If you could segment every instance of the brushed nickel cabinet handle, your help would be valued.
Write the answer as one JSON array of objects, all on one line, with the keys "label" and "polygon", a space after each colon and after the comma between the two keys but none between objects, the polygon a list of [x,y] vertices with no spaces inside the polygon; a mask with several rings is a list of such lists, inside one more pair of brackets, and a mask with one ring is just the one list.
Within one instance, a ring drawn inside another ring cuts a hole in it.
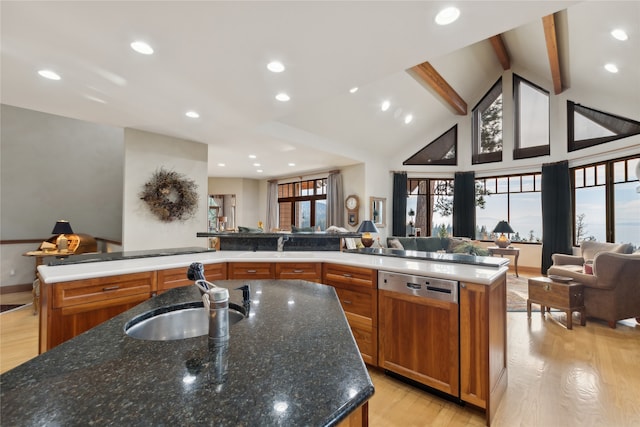
[{"label": "brushed nickel cabinet handle", "polygon": [[343,273],[343,277],[350,278],[352,277],[352,275],[347,273]]},{"label": "brushed nickel cabinet handle", "polygon": [[255,273],[258,271],[256,270],[248,270],[245,272],[250,273]]},{"label": "brushed nickel cabinet handle", "polygon": [[103,291],[110,291],[119,289],[119,286],[117,285],[114,286],[106,287],[103,288]]},{"label": "brushed nickel cabinet handle", "polygon": [[305,271],[301,269],[296,269],[292,271],[294,272],[292,273],[302,273]]},{"label": "brushed nickel cabinet handle", "polygon": [[343,303],[346,304],[352,304],[352,301],[348,300],[343,300]]}]

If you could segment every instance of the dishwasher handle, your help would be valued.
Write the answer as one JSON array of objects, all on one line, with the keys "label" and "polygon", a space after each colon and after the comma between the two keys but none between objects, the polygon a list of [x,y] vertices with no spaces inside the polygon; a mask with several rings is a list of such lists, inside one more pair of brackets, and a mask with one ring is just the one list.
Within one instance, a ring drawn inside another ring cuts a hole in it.
[{"label": "dishwasher handle", "polygon": [[410,282],[406,282],[406,286],[411,289],[415,290],[419,290],[422,289],[422,285],[420,284]]}]

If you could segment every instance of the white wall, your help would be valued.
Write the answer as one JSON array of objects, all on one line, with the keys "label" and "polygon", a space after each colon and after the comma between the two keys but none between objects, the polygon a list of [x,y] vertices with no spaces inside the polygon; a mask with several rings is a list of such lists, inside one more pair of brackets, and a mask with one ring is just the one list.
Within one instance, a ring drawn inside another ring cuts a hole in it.
[{"label": "white wall", "polygon": [[[6,105],[1,105],[1,124],[0,235],[4,242],[16,240],[44,240],[50,237],[56,219],[67,219],[75,232],[120,241],[122,226],[122,202],[124,137],[122,129]],[[35,260],[21,254],[38,248],[38,243],[2,244],[0,252],[0,282],[2,287],[33,282],[35,274]]]},{"label": "white wall", "polygon": [[[123,246],[125,251],[185,247],[197,246],[207,247],[206,239],[196,237],[196,233],[207,231],[207,145],[162,135],[126,128],[124,133],[125,149],[123,207]],[[199,197],[196,215],[192,218],[184,221],[163,222],[152,213],[139,195],[144,185],[160,167],[180,173],[197,184]]]}]

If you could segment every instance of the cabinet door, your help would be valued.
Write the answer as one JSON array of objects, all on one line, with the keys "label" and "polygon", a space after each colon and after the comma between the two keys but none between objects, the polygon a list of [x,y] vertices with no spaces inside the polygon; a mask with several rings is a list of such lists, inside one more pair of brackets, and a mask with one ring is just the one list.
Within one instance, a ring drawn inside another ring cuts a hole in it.
[{"label": "cabinet door", "polygon": [[322,278],[321,271],[321,264],[308,262],[304,263],[285,263],[281,262],[275,264],[276,279],[298,279],[321,283]]},{"label": "cabinet door", "polygon": [[461,399],[478,407],[485,409],[488,426],[507,387],[506,304],[506,274],[489,286],[464,282],[460,283],[460,381]]},{"label": "cabinet door", "polygon": [[363,359],[366,363],[377,366],[378,362],[378,304],[377,281],[377,271],[365,268],[325,263],[323,267],[322,283],[333,286],[335,289]]},{"label": "cabinet door", "polygon": [[273,263],[263,263],[259,262],[255,263],[247,262],[248,263],[242,262],[238,263],[228,263],[228,279],[275,279],[275,267]]},{"label": "cabinet door", "polygon": [[[187,278],[187,273],[188,267],[182,267],[178,268],[157,271],[158,276],[157,280],[158,295],[170,289],[178,287],[193,285],[193,282]],[[219,263],[215,264],[204,264],[204,276],[209,281],[222,280],[226,280],[227,270],[226,263]]]},{"label": "cabinet door", "polygon": [[379,290],[379,351],[378,360],[379,366],[453,396],[458,396],[459,373],[458,358],[458,307],[456,303]]},{"label": "cabinet door", "polygon": [[111,276],[58,283],[53,285],[53,295],[52,308],[69,307],[75,305],[101,302],[106,300],[141,294],[146,294],[148,298],[156,289],[156,271]]}]

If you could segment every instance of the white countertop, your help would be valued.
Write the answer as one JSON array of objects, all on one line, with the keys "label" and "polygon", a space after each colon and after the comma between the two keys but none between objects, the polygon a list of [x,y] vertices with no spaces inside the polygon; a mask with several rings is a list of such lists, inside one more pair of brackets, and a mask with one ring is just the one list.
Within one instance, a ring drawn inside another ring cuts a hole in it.
[{"label": "white countertop", "polygon": [[204,264],[227,262],[323,262],[388,271],[464,281],[487,285],[493,283],[499,276],[507,271],[507,266],[496,268],[453,263],[348,253],[335,251],[299,252],[282,252],[219,251],[211,252],[123,260],[52,266],[42,265],[38,266],[38,271],[43,281],[48,284],[77,280],[116,275],[184,267],[188,266],[193,262],[200,262]]}]

